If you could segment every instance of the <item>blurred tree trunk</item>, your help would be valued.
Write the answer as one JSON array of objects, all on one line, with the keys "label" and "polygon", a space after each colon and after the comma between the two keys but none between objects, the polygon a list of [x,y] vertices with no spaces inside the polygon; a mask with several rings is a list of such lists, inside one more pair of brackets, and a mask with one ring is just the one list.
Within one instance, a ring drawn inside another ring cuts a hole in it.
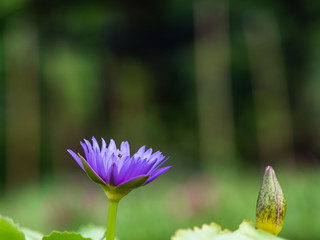
[{"label": "blurred tree trunk", "polygon": [[6,132],[7,130],[6,138],[7,174],[6,172],[7,185],[38,179],[39,153],[39,137],[40,133],[39,124],[40,119],[39,94],[38,63],[38,42],[36,30],[32,23],[19,19],[16,20],[7,25],[4,34],[4,38],[6,73]]},{"label": "blurred tree trunk", "polygon": [[235,148],[234,129],[232,99],[232,94],[230,78],[230,53],[228,11],[228,1],[214,1],[205,0],[201,1],[196,1],[194,14],[195,22],[195,39],[196,72],[198,103],[200,141],[200,148],[202,159],[202,167],[213,167],[218,168],[225,166],[230,167],[235,164]]},{"label": "blurred tree trunk", "polygon": [[[96,136],[97,140],[100,141],[101,133],[95,134],[98,127],[92,116],[96,116],[99,100],[101,96],[97,93],[97,65],[96,54],[67,42],[58,42],[47,47],[43,57],[44,59],[44,74],[46,87],[49,95],[45,97],[48,105],[47,116],[49,123],[43,118],[43,127],[47,126],[49,132],[47,136],[43,136],[49,141],[52,161],[53,174],[59,174],[67,165],[76,167],[76,163],[70,159],[73,159],[67,152],[67,147],[81,153],[82,149],[78,140],[84,138],[91,140],[92,136]],[[70,142],[74,142],[74,146],[70,146]],[[86,137],[86,127],[88,135]]]},{"label": "blurred tree trunk", "polygon": [[278,29],[278,25],[273,17],[269,15],[260,13],[259,15],[253,15],[249,16],[245,23],[245,32],[251,70],[256,112],[259,148],[262,164],[273,164],[279,162],[286,164],[292,164],[294,163],[292,126],[284,63],[280,43],[280,34]]},{"label": "blurred tree trunk", "polygon": [[45,35],[41,32],[41,28],[39,27],[38,45],[39,79],[39,85],[40,93],[39,91],[40,107],[40,160],[39,165],[40,175],[40,183],[44,182],[41,180],[45,178],[47,174],[51,174],[53,170],[52,154],[51,149],[50,119],[49,96],[48,86],[47,80],[45,74],[45,66],[46,62],[45,55]]},{"label": "blurred tree trunk", "polygon": [[[109,73],[110,81],[109,100],[110,104],[110,120],[112,136],[119,136],[118,142],[126,140],[137,143],[135,147],[133,144],[133,149],[146,143],[147,139],[146,128],[147,130],[146,103],[147,99],[150,95],[149,91],[153,91],[149,84],[152,82],[152,76],[145,65],[139,59],[126,58],[122,59],[113,59],[117,62],[117,66],[112,67],[112,74]],[[108,66],[112,66],[111,62]]]},{"label": "blurred tree trunk", "polygon": [[4,54],[4,49],[3,32],[1,28],[0,33],[0,196],[4,191],[6,176],[6,127],[5,123],[6,115],[6,110],[5,106],[6,104],[5,100],[6,96],[5,91],[6,87],[6,83],[4,71],[5,71]]}]

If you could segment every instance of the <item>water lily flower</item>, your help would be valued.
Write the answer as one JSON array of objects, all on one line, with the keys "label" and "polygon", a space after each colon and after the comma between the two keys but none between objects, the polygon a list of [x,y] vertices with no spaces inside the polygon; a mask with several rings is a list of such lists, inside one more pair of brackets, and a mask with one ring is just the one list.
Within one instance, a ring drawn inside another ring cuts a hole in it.
[{"label": "water lily flower", "polygon": [[275,172],[271,166],[267,166],[265,172],[262,185],[259,194],[257,202],[256,211],[256,224],[257,228],[258,228],[271,233],[275,235],[278,235],[282,229],[285,216],[287,203],[283,192],[277,179]]},{"label": "water lily flower", "polygon": [[108,147],[103,137],[101,149],[97,141],[93,136],[92,141],[92,145],[88,140],[84,139],[84,142],[80,142],[83,148],[85,154],[85,158],[69,149],[68,151],[76,161],[78,164],[86,173],[91,180],[101,185],[110,201],[106,240],[114,240],[114,235],[115,221],[117,210],[119,200],[134,189],[149,183],[171,168],[173,166],[161,167],[167,160],[160,151],[154,152],[150,149],[146,150],[144,145],[136,153],[130,156],[130,150],[129,143],[126,141],[121,143],[120,149],[118,149],[113,139],[111,139]]}]

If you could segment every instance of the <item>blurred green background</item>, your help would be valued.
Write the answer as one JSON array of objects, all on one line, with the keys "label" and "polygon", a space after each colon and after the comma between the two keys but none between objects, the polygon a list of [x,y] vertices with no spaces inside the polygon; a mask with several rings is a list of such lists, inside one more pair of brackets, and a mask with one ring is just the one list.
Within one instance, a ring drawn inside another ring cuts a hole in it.
[{"label": "blurred green background", "polygon": [[255,221],[255,204],[266,165],[273,165],[288,201],[287,217],[281,236],[290,239],[320,239],[320,172],[319,168],[320,140],[320,2],[315,0],[269,1],[201,0],[197,1],[181,0],[152,1],[138,0],[98,1],[0,0],[0,214],[10,216],[23,226],[48,233],[52,230],[74,230],[89,223],[106,226],[107,201],[99,187],[90,182],[66,150],[71,149],[82,152],[79,142],[84,138],[114,138],[118,144],[127,139],[133,152],[143,145],[162,151],[164,155],[170,156],[169,164],[175,167],[151,184],[132,193],[120,203],[116,233],[119,239],[168,239],[178,229],[214,221],[234,231],[244,218]]}]

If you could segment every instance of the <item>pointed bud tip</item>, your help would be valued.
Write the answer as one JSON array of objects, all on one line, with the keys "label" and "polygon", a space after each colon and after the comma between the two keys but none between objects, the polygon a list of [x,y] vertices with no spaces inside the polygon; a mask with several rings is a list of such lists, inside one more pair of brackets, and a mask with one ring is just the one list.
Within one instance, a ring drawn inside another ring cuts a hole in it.
[{"label": "pointed bud tip", "polygon": [[266,171],[268,171],[272,169],[272,170],[274,169],[270,166],[267,166],[266,169]]},{"label": "pointed bud tip", "polygon": [[270,171],[274,172],[273,168],[271,166],[267,166],[265,170],[265,174],[266,173]]}]

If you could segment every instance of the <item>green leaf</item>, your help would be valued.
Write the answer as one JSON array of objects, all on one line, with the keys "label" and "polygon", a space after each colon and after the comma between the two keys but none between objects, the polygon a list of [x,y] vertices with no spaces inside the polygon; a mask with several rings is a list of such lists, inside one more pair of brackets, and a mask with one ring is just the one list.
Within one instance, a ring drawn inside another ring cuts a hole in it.
[{"label": "green leaf", "polygon": [[27,228],[20,228],[23,233],[24,233],[25,237],[26,240],[42,240],[43,236],[44,235],[40,233],[33,230],[31,230]]},{"label": "green leaf", "polygon": [[76,232],[79,232],[82,236],[92,238],[90,239],[96,240],[100,240],[104,239],[105,233],[106,233],[106,229],[103,227],[99,227],[92,225],[89,225],[82,227]]},{"label": "green leaf", "polygon": [[94,240],[90,238],[86,238],[81,235],[82,234],[77,233],[73,233],[63,232],[64,233],[58,232],[53,232],[48,236],[44,236],[42,240]]},{"label": "green leaf", "polygon": [[17,225],[9,218],[0,216],[0,239],[7,240],[25,240],[24,234],[20,231]]},{"label": "green leaf", "polygon": [[244,220],[240,225],[238,230],[234,232],[230,232],[228,229],[222,230],[221,226],[215,223],[211,223],[210,225],[204,225],[200,228],[194,228],[193,230],[189,229],[185,230],[178,230],[175,234],[170,240],[236,240],[284,240],[284,239],[273,235],[269,233],[262,230],[255,229],[252,222]]}]

